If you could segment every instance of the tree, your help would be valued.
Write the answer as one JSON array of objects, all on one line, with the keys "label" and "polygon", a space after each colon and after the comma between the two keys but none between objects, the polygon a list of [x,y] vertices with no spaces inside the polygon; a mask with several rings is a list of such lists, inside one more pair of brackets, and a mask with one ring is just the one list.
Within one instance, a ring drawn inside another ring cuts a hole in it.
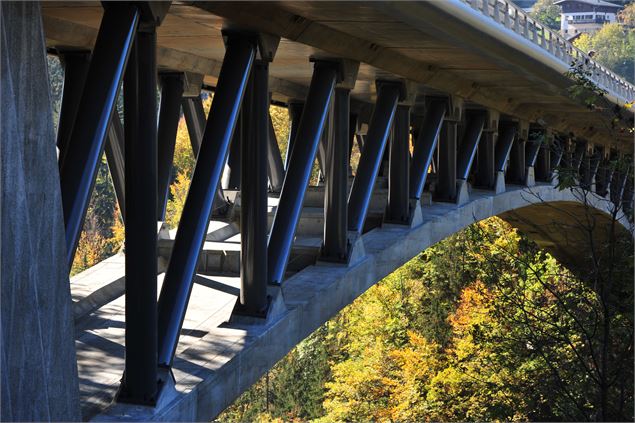
[{"label": "tree", "polygon": [[635,3],[630,3],[623,8],[618,14],[618,21],[623,24],[631,28],[635,28]]},{"label": "tree", "polygon": [[633,84],[635,80],[635,29],[624,27],[616,23],[611,23],[603,26],[599,31],[594,34],[583,34],[574,42],[575,46],[586,52],[593,51],[595,52],[593,59],[603,65],[620,75]]},{"label": "tree", "polygon": [[545,25],[550,28],[556,30],[560,30],[561,10],[560,6],[554,4],[556,0],[537,0],[530,13],[531,16]]}]

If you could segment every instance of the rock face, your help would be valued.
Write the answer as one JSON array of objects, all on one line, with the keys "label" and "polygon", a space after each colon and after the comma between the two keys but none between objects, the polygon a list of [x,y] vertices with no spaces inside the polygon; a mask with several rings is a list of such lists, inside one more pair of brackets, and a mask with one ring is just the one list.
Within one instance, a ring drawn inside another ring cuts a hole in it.
[{"label": "rock face", "polygon": [[1,420],[6,421],[80,421],[78,380],[68,271],[65,262],[65,243],[60,188],[47,71],[45,44],[39,3],[34,2],[16,3],[2,2],[0,6],[0,163],[0,184],[1,374]]}]

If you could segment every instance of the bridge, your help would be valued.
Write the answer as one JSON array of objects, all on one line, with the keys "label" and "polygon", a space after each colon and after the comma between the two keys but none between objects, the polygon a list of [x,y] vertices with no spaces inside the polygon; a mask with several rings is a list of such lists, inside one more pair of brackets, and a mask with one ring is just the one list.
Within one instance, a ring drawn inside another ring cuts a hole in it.
[{"label": "bridge", "polygon": [[[591,212],[598,221],[598,237],[613,217],[628,231],[633,207],[632,169],[611,163],[632,161],[632,113],[622,107],[635,100],[635,88],[506,0],[449,0],[408,2],[82,2],[0,3],[2,178],[2,420],[208,420],[214,418],[293,347],[376,282],[431,245],[478,220],[500,215],[576,272],[584,273],[584,239],[564,226],[549,226]],[[68,280],[102,153],[105,152],[125,224],[125,251]],[[178,121],[183,112],[197,162],[177,231],[163,225]],[[55,135],[46,65],[46,52],[59,56],[65,71],[62,105]],[[271,103],[288,108],[291,123],[288,153],[283,161],[268,111]],[[562,169],[574,169],[575,188],[561,189]],[[208,117],[203,110],[201,90],[214,92]],[[317,186],[308,184],[316,158],[321,172]],[[354,146],[362,153],[352,170],[350,156]],[[123,110],[117,106],[118,92],[123,91]]]}]

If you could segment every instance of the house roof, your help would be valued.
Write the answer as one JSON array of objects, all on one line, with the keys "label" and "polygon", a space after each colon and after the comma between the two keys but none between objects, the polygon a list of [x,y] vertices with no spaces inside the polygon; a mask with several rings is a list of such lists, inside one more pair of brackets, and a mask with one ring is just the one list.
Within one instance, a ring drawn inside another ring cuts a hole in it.
[{"label": "house roof", "polygon": [[622,9],[622,6],[602,0],[560,0],[553,3],[557,5],[568,2],[579,3],[587,4],[591,5],[600,6],[611,7],[617,9]]}]

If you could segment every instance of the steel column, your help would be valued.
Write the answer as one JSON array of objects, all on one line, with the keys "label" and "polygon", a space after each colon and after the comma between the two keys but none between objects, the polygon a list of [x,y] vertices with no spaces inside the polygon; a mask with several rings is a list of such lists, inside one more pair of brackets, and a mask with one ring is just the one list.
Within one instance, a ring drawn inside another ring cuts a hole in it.
[{"label": "steel column", "polygon": [[288,105],[288,111],[290,126],[289,135],[285,160],[284,166],[285,172],[289,166],[292,149],[294,145],[298,128],[303,110],[304,106],[304,102],[291,101]]},{"label": "steel column", "polygon": [[123,221],[125,222],[125,169],[124,146],[124,130],[118,112],[114,111],[108,131],[108,136],[105,148],[105,152],[110,173],[112,178],[116,196]]},{"label": "steel column", "polygon": [[457,161],[457,179],[463,180],[467,180],[470,172],[471,168],[483,130],[485,122],[485,115],[481,113],[474,113],[469,119],[467,123]]},{"label": "steel column", "polygon": [[383,83],[378,86],[377,103],[369,125],[368,134],[348,200],[348,229],[361,234],[367,213],[370,201],[388,137],[390,132],[400,94],[400,86],[396,83]]},{"label": "steel column", "polygon": [[[197,158],[206,124],[206,119],[201,97],[197,96],[198,97],[187,98],[183,98],[181,103],[192,148],[194,157]],[[225,208],[226,204],[222,188],[219,183],[213,205],[213,214],[218,210]]]},{"label": "steel column", "polygon": [[106,7],[95,44],[85,84],[91,90],[83,90],[75,122],[69,140],[67,150],[60,164],[60,179],[64,216],[67,253],[66,257],[68,268],[71,268],[87,208],[91,195],[108,128],[117,97],[117,95],[139,19],[139,13],[135,5],[115,3]]},{"label": "steel column", "polygon": [[201,98],[199,96],[195,97],[182,99],[182,106],[194,157],[197,157],[203,136],[206,120]]},{"label": "steel column", "polygon": [[237,310],[241,313],[260,316],[266,316],[268,303],[267,298],[267,222],[267,156],[269,133],[269,120],[268,63],[264,61],[256,61],[252,69],[249,85],[243,103],[243,115],[250,124],[242,141],[241,158],[241,207],[240,211],[241,243],[240,275],[241,279],[240,306]]},{"label": "steel column", "polygon": [[229,152],[221,179],[221,189],[234,190],[240,189],[241,173],[241,154],[243,139],[246,137],[251,125],[247,124],[249,122],[241,108],[238,115],[232,139],[229,148]]},{"label": "steel column", "polygon": [[546,141],[541,144],[538,153],[535,169],[535,178],[537,181],[548,182],[550,181],[550,167],[551,169],[550,160],[550,142]]},{"label": "steel column", "polygon": [[510,154],[514,139],[516,136],[516,126],[512,124],[501,124],[500,131],[495,150],[495,168],[496,172],[504,172],[505,170],[506,164]]},{"label": "steel column", "polygon": [[458,122],[454,120],[444,120],[439,138],[439,164],[437,174],[437,184],[434,195],[440,200],[452,201],[456,198],[457,178],[457,142]]},{"label": "steel column", "polygon": [[475,185],[486,188],[494,188],[496,180],[495,157],[495,149],[497,136],[497,132],[491,129],[483,131],[482,137],[477,149],[477,168]]},{"label": "steel column", "polygon": [[90,51],[80,50],[59,51],[59,57],[64,69],[64,79],[62,100],[59,117],[57,135],[57,145],[59,149],[59,161],[61,162],[67,150],[68,144],[76,117],[83,90],[86,77],[90,62]]},{"label": "steel column", "polygon": [[171,366],[190,295],[198,257],[204,241],[209,222],[213,202],[223,169],[227,152],[255,54],[255,43],[246,37],[232,34],[228,37],[226,53],[221,68],[215,93],[190,186],[183,210],[158,304],[159,350],[159,365],[167,367]]},{"label": "steel column", "polygon": [[584,141],[580,141],[575,143],[575,148],[572,159],[571,166],[575,172],[579,172],[582,161],[587,148],[587,143]]},{"label": "steel column", "polygon": [[325,190],[324,205],[325,214],[323,243],[321,253],[323,258],[329,260],[342,261],[346,259],[348,253],[347,236],[347,206],[348,184],[348,149],[351,136],[350,129],[350,89],[338,88],[335,90],[333,114],[333,134],[327,138],[328,142],[326,161]]},{"label": "steel column", "polygon": [[409,187],[410,153],[409,149],[410,139],[410,106],[403,105],[399,105],[396,111],[390,145],[389,158],[388,199],[388,204],[386,212],[386,221],[396,223],[409,223],[410,216]]},{"label": "steel column", "polygon": [[539,151],[542,144],[541,138],[537,140],[532,140],[527,143],[526,148],[526,161],[525,165],[527,168],[535,166],[538,156]]},{"label": "steel column", "polygon": [[525,182],[526,169],[525,148],[526,140],[522,139],[520,133],[513,142],[509,160],[509,165],[506,174],[506,181],[515,184],[524,184]]},{"label": "steel column", "polygon": [[336,81],[337,73],[337,67],[335,63],[317,61],[315,65],[307,99],[298,126],[292,146],[289,164],[285,177],[271,231],[268,247],[268,284],[280,284],[283,280],[296,229],[300,216],[304,196],[310,177],[313,164]]},{"label": "steel column", "polygon": [[447,106],[447,102],[443,100],[431,101],[426,111],[425,117],[415,142],[410,172],[410,198],[417,200],[421,198],[430,166],[431,165],[445,116]]},{"label": "steel column", "polygon": [[267,155],[267,172],[272,192],[280,192],[284,178],[284,168],[280,151],[274,127],[269,114],[268,115],[268,131],[266,155]]},{"label": "steel column", "polygon": [[165,73],[160,75],[161,95],[158,131],[158,177],[157,218],[161,221],[165,220],[165,215],[168,198],[176,138],[180,116],[181,100],[183,94],[184,86],[183,74],[175,73]]},{"label": "steel column", "polygon": [[157,383],[157,237],[156,232],[157,210],[157,142],[156,65],[156,33],[153,26],[138,31],[124,80],[125,147],[125,190],[128,201],[126,209],[125,244],[126,251],[125,264],[126,283],[125,288],[125,370],[117,401],[151,405],[156,401]]}]

